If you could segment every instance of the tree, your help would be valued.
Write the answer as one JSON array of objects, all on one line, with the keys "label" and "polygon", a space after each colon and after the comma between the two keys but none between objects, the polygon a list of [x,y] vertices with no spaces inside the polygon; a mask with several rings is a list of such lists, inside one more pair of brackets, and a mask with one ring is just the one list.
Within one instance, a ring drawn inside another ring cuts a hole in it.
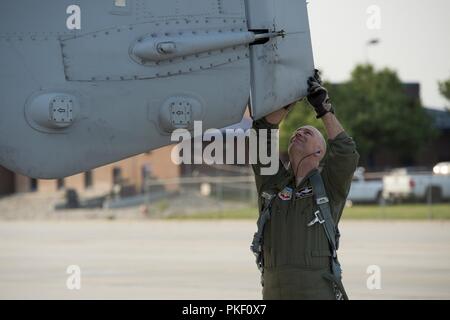
[{"label": "tree", "polygon": [[[382,150],[389,151],[399,156],[402,161],[409,162],[425,143],[434,136],[431,121],[422,107],[419,100],[413,99],[406,94],[403,85],[394,71],[387,69],[377,71],[370,65],[359,65],[352,71],[350,80],[340,84],[325,84],[329,91],[332,102],[336,110],[336,114],[346,130],[356,141],[363,165],[373,166],[374,154]],[[287,139],[295,128],[303,124],[315,125],[323,131],[320,121],[316,120],[312,111],[304,108],[302,101],[288,116],[281,128],[281,140],[280,145],[282,150],[286,150]]]},{"label": "tree", "polygon": [[447,80],[442,82],[440,82],[438,83],[439,87],[439,90],[443,97],[444,96],[450,103],[450,79]]}]

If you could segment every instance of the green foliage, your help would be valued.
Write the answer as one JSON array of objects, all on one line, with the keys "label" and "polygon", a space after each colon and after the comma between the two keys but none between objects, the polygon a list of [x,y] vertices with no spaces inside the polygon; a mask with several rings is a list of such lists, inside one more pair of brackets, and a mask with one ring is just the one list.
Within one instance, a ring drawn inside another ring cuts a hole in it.
[{"label": "green foliage", "polygon": [[439,90],[442,95],[450,102],[450,79],[447,80],[442,82],[439,82]]},{"label": "green foliage", "polygon": [[[402,204],[400,205],[389,205],[385,206],[373,205],[357,205],[345,208],[343,214],[343,219],[355,219],[362,220],[367,219],[372,220],[376,219],[383,220],[383,219],[390,220],[425,220],[429,219],[450,220],[450,204],[435,204],[432,206],[425,204]],[[188,215],[173,215],[166,217],[169,219],[183,220],[222,219],[248,219],[255,220],[258,216],[258,212],[256,207],[246,207],[238,209],[221,211],[203,212],[199,212]]]},{"label": "green foliage", "polygon": [[158,211],[161,212],[162,212],[168,209],[169,208],[169,204],[167,200],[165,199],[160,201],[156,204],[156,206]]},{"label": "green foliage", "polygon": [[408,160],[433,136],[433,132],[430,119],[421,105],[419,100],[407,96],[403,86],[396,73],[386,68],[377,72],[371,65],[359,65],[352,71],[350,81],[337,86],[330,87],[330,94],[339,116],[345,127],[354,137],[357,142],[361,155],[366,159],[382,149],[387,150],[399,155],[401,159]]},{"label": "green foliage", "polygon": [[[376,153],[381,150],[391,152],[399,156],[401,160],[409,161],[434,134],[431,120],[422,107],[419,100],[407,96],[403,86],[395,71],[387,69],[377,71],[370,65],[359,65],[351,72],[351,80],[337,85],[323,84],[328,90],[338,118],[346,130],[355,140],[361,155],[362,163],[367,165]],[[288,138],[296,128],[304,124],[314,125],[324,132],[322,123],[316,119],[311,107],[307,108],[307,102],[301,102],[295,108],[281,126],[280,145],[282,151],[286,151]]]}]

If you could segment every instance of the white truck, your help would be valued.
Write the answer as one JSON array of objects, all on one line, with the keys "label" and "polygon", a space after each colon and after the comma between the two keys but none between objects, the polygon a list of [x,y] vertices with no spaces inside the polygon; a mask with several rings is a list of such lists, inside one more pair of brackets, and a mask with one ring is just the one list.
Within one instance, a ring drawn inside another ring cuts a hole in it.
[{"label": "white truck", "polygon": [[383,198],[390,202],[396,202],[406,200],[417,200],[431,202],[439,202],[450,199],[450,174],[449,170],[450,166],[450,162],[443,162],[438,164],[433,168],[433,172],[417,168],[401,168],[393,170],[390,174],[383,177]]},{"label": "white truck", "polygon": [[354,203],[378,203],[382,201],[382,197],[383,183],[382,178],[372,174],[372,178],[365,177],[363,168],[359,167],[355,172],[353,178],[348,197],[347,198],[347,204],[350,205]]}]

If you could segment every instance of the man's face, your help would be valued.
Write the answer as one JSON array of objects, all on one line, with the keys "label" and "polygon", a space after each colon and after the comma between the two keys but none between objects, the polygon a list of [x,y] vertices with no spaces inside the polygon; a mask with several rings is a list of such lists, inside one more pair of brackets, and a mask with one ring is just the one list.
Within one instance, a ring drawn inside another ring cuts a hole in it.
[{"label": "man's face", "polygon": [[320,150],[322,156],[325,151],[325,147],[323,137],[320,132],[315,128],[311,126],[303,126],[296,130],[291,137],[289,141],[288,152],[290,157],[303,157],[314,153]]}]

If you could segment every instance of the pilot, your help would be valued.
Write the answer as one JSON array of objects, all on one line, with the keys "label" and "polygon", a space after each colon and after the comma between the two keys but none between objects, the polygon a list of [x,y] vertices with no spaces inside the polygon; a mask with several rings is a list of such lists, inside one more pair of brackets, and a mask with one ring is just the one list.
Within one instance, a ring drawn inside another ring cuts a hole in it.
[{"label": "pilot", "polygon": [[[289,163],[286,168],[281,162],[278,172],[272,175],[262,175],[260,171],[263,165],[259,162],[253,166],[257,189],[260,214],[257,223],[257,231],[254,236],[251,248],[256,256],[258,266],[262,274],[263,299],[326,299],[339,300],[348,298],[342,283],[340,264],[337,259],[336,250],[338,249],[339,235],[338,225],[350,187],[351,181],[359,159],[353,139],[347,135],[336,116],[327,91],[322,85],[317,69],[315,75],[308,79],[308,101],[325,125],[328,141],[328,145],[319,130],[309,125],[301,125],[290,137],[288,149]],[[252,124],[258,135],[259,129],[276,129],[293,104],[272,113]],[[270,130],[268,130],[267,144],[270,144]]]}]

